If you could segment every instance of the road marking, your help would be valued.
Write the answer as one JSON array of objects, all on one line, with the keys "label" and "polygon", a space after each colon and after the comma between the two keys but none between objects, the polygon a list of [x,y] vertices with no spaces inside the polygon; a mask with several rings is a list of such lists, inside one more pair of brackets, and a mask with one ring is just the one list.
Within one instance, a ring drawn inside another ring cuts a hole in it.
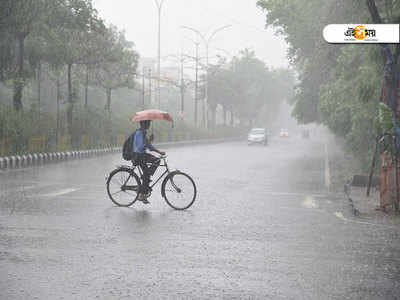
[{"label": "road marking", "polygon": [[63,189],[52,193],[37,195],[40,197],[55,197],[71,193],[76,191],[80,189],[73,188],[69,188],[67,189]]},{"label": "road marking", "polygon": [[305,200],[302,203],[302,205],[306,208],[312,209],[319,208],[319,205],[315,199],[311,196],[306,196]]},{"label": "road marking", "polygon": [[20,193],[27,192],[33,190],[47,187],[54,186],[54,184],[38,184],[34,185],[20,186],[15,186],[10,188],[6,187],[4,191],[5,192],[0,193],[1,194],[5,195],[9,195],[15,193]]}]

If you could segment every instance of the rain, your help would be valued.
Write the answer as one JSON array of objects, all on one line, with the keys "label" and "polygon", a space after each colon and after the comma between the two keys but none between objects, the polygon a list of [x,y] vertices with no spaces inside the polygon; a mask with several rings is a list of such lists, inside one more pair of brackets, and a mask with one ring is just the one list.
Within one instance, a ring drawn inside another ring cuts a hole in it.
[{"label": "rain", "polygon": [[364,0],[355,1],[319,0],[217,0],[0,0],[0,299],[400,299],[400,78],[399,55],[400,7],[398,1]]}]

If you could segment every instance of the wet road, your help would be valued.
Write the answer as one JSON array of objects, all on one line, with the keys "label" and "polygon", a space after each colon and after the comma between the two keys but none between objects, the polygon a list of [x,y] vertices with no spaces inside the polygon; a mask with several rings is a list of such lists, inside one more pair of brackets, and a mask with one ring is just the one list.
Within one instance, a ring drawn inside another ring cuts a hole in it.
[{"label": "wet road", "polygon": [[211,299],[400,299],[400,228],[352,217],[347,203],[341,195],[328,194],[324,186],[324,147],[319,141],[275,138],[268,147],[256,146],[249,147],[243,142],[185,148],[168,149],[170,166],[190,173],[197,183],[199,192],[198,199],[190,210],[184,212],[172,211],[155,190],[150,205],[136,204],[130,208],[116,208],[106,195],[104,176],[117,164],[122,163],[119,155],[69,162],[21,171],[0,172],[0,299]]}]

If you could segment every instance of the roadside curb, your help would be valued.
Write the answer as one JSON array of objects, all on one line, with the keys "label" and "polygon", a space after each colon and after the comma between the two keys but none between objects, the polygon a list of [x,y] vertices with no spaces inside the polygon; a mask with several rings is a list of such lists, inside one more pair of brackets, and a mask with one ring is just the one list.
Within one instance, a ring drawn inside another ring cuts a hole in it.
[{"label": "roadside curb", "polygon": [[[18,169],[26,167],[37,166],[53,163],[71,160],[89,158],[109,154],[113,154],[121,151],[121,147],[110,147],[108,148],[83,150],[77,151],[55,152],[47,153],[37,153],[4,157],[0,157],[0,170],[11,169]],[[165,148],[177,147],[191,145],[212,144],[242,140],[241,136],[236,138],[222,138],[214,139],[194,140],[174,142],[157,143],[155,146]]]}]

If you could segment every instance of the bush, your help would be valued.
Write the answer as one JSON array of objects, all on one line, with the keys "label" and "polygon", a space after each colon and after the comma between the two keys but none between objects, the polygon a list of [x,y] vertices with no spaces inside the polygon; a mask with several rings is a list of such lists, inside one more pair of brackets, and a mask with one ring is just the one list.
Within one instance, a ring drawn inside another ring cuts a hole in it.
[{"label": "bush", "polygon": [[[121,115],[111,114],[103,110],[91,107],[87,110],[77,105],[74,110],[74,116],[71,137],[66,128],[66,111],[61,111],[59,117],[59,125],[57,129],[57,113],[43,113],[39,116],[35,110],[17,112],[10,106],[0,104],[0,156],[15,155],[37,152],[48,152],[85,149],[118,145],[118,136],[128,137],[139,125],[130,122],[128,113]],[[202,128],[197,128],[190,124],[177,119],[173,124],[163,121],[154,121],[152,127],[155,137],[155,143],[213,138],[232,137],[243,134],[241,129],[225,126],[217,126],[209,130]]]}]

